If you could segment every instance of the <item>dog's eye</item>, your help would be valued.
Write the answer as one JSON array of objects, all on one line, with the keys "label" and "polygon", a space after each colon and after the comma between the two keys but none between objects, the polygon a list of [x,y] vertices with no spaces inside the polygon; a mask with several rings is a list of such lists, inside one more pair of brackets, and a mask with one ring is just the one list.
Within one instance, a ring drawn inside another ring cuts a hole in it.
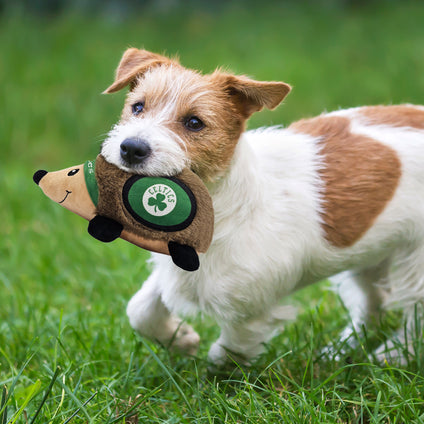
[{"label": "dog's eye", "polygon": [[205,126],[203,122],[197,117],[195,116],[190,116],[192,117],[188,117],[184,122],[185,127],[191,131],[198,131],[202,130]]},{"label": "dog's eye", "polygon": [[132,111],[133,115],[137,116],[138,115],[143,111],[144,107],[144,102],[138,102],[132,105]]},{"label": "dog's eye", "polygon": [[69,176],[73,176],[79,172],[79,169],[74,169],[70,171],[69,171],[67,175]]}]

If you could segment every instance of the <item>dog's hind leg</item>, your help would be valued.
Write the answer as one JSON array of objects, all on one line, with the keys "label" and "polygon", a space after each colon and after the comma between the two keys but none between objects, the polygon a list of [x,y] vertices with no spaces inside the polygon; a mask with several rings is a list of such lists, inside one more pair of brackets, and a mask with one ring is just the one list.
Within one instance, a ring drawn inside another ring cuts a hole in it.
[{"label": "dog's hind leg", "polygon": [[[376,317],[384,300],[385,292],[383,287],[386,283],[389,266],[389,260],[387,259],[376,266],[357,271],[346,271],[336,275],[330,279],[345,306],[349,313],[351,324],[346,327],[341,333],[337,340],[337,345],[345,343],[345,348],[349,347],[355,347],[358,341],[352,336],[355,332],[360,333],[363,326],[368,324],[372,319]],[[336,353],[334,348],[327,348],[325,353]],[[338,356],[343,355],[346,349],[338,350]]]},{"label": "dog's hind leg", "polygon": [[162,301],[157,282],[159,276],[157,271],[154,271],[144,283],[142,287],[132,298],[129,302],[127,308],[127,313],[131,326],[141,335],[158,342],[168,348],[174,349],[193,356],[197,351],[200,339],[198,335],[191,326],[171,314]]},{"label": "dog's hind leg", "polygon": [[416,242],[410,242],[407,246],[402,249],[400,247],[394,258],[393,265],[390,270],[388,280],[389,294],[383,305],[386,309],[402,309],[405,319],[404,324],[391,339],[379,347],[375,352],[377,357],[381,361],[390,360],[394,360],[403,364],[406,362],[405,354],[414,353],[414,345],[422,344],[422,327],[424,296],[424,240]]}]

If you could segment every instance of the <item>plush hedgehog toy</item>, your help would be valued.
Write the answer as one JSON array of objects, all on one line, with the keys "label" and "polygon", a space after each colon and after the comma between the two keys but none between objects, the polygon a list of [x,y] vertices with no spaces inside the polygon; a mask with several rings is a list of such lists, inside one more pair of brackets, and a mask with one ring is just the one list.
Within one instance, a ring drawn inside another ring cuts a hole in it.
[{"label": "plush hedgehog toy", "polygon": [[206,252],[211,242],[213,231],[213,206],[209,193],[198,176],[188,169],[183,170],[179,175],[168,177],[151,177],[128,173],[107,162],[100,154],[95,161],[88,161],[81,165],[54,172],[49,172],[42,170],[35,172],[33,179],[49,198],[89,221],[88,232],[97,239],[104,242],[110,242],[120,237],[144,249],[170,255],[176,265],[187,271],[193,271],[199,268],[198,252]]}]

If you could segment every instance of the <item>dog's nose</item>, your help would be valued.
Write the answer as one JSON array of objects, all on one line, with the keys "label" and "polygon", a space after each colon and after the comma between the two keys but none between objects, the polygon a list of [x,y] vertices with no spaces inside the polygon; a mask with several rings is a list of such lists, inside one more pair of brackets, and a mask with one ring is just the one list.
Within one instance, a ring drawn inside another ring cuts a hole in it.
[{"label": "dog's nose", "polygon": [[135,165],[139,164],[149,156],[151,152],[151,148],[147,142],[141,139],[137,138],[127,138],[121,143],[120,148],[120,156],[127,164],[131,165]]},{"label": "dog's nose", "polygon": [[41,180],[48,172],[44,170],[39,170],[35,172],[33,176],[33,181],[38,185]]}]

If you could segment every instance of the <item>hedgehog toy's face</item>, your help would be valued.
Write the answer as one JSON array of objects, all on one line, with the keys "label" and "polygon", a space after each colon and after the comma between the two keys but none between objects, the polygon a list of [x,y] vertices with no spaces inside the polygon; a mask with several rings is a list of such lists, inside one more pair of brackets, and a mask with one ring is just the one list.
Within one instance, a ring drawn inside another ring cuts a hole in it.
[{"label": "hedgehog toy's face", "polygon": [[33,179],[41,188],[47,197],[86,219],[92,219],[95,215],[95,205],[91,199],[87,189],[86,180],[84,173],[84,164],[53,172],[49,172],[42,170],[37,171],[34,175]]}]

